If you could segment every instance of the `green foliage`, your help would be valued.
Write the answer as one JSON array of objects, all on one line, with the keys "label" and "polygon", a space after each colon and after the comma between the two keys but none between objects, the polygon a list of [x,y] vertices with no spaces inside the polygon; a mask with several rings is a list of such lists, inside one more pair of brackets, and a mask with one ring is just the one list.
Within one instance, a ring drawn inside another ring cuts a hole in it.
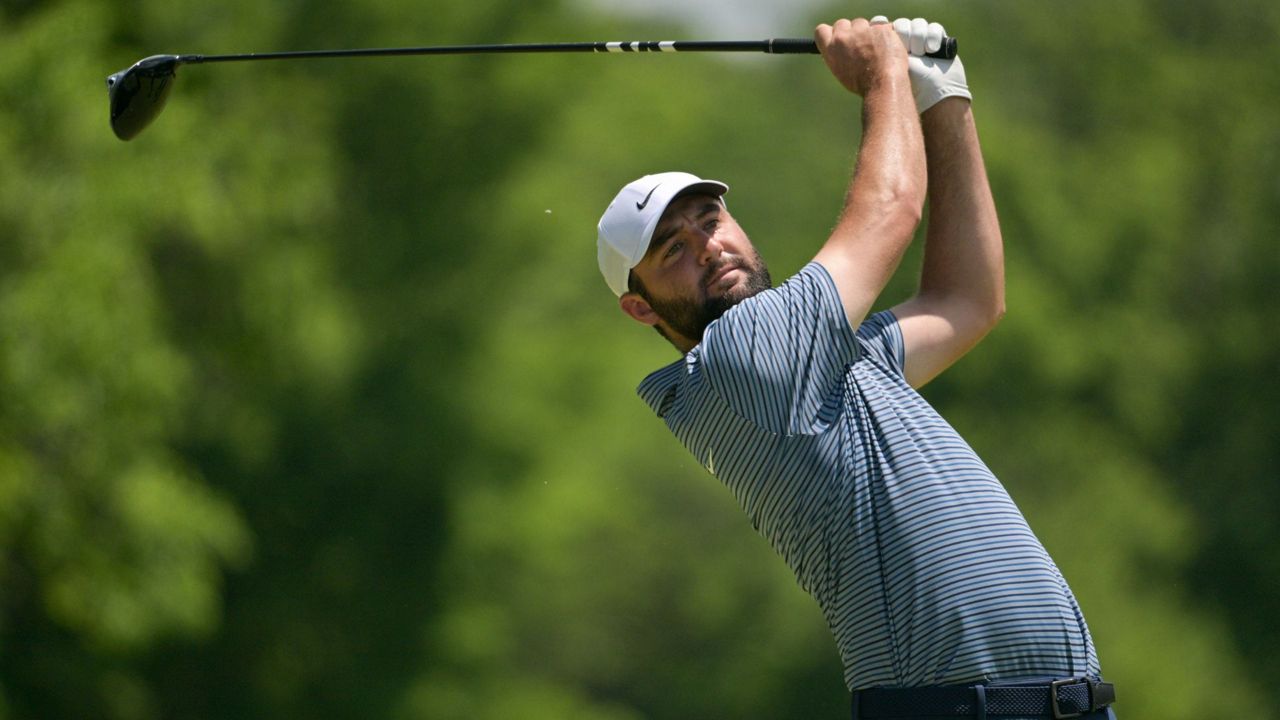
[{"label": "green foliage", "polygon": [[[675,357],[667,345],[620,314],[594,268],[593,224],[618,185],[643,173],[681,167],[729,182],[729,203],[781,280],[809,259],[835,219],[856,149],[858,106],[813,59],[559,56],[433,58],[183,67],[166,113],[134,142],[118,143],[107,127],[104,75],[150,53],[716,35],[614,20],[554,2],[376,3],[189,4],[63,0],[0,3],[0,548],[0,717],[501,718],[844,717],[846,700],[836,653],[820,614],[723,490],[680,449],[632,392],[644,374]],[[1280,679],[1277,645],[1277,389],[1264,379],[1280,364],[1275,281],[1280,275],[1280,158],[1273,114],[1280,10],[1261,3],[1026,4],[997,2],[903,4],[901,14],[937,15],[960,40],[1008,250],[1009,314],[998,331],[926,392],[1002,477],[1080,597],[1125,718],[1274,717],[1263,690]],[[884,295],[889,303],[912,292],[915,255]]]},{"label": "green foliage", "polygon": [[[137,648],[168,632],[207,633],[217,622],[222,566],[247,559],[248,532],[231,501],[203,484],[198,469],[171,449],[174,429],[186,411],[194,379],[190,363],[166,337],[146,251],[130,224],[127,183],[96,183],[106,173],[108,141],[78,112],[79,78],[95,70],[95,36],[86,32],[79,52],[61,53],[66,29],[94,27],[102,18],[91,6],[67,4],[26,20],[23,43],[5,67],[6,106],[23,109],[6,115],[3,225],[7,230],[6,265],[0,285],[0,370],[6,401],[0,413],[7,499],[4,532],[14,575],[23,576],[12,602],[42,605],[52,618],[82,634],[86,643],[111,649]],[[40,93],[19,92],[36,84]]]}]

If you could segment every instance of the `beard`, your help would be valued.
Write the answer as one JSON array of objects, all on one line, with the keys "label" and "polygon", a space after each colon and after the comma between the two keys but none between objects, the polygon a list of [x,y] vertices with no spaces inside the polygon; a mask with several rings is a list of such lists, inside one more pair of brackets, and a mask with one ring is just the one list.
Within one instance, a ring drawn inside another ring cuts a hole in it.
[{"label": "beard", "polygon": [[[721,257],[720,262],[708,267],[699,284],[697,297],[653,298],[642,287],[637,289],[654,311],[674,331],[696,343],[701,342],[706,327],[732,307],[746,299],[772,287],[771,277],[763,260],[753,248],[750,257]],[[707,283],[727,267],[743,270],[747,276],[745,281],[732,287],[719,296],[710,296],[707,291]]]}]

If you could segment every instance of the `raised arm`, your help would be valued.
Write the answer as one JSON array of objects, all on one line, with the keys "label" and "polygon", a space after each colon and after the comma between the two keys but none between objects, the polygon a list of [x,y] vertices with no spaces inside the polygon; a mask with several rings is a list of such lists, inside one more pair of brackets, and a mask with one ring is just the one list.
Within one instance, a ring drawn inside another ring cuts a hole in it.
[{"label": "raised arm", "polygon": [[997,323],[1005,310],[1002,238],[968,98],[949,97],[932,106],[922,116],[928,167],[929,216],[920,286],[916,296],[894,308],[904,338],[906,379],[914,388],[924,385],[964,355]]},{"label": "raised arm", "polygon": [[817,44],[833,74],[847,89],[863,97],[863,123],[861,143],[854,172],[838,224],[815,258],[832,275],[851,326],[858,326],[896,269],[921,217],[926,188],[925,155],[921,129],[907,71],[907,50],[887,23],[872,25],[860,19],[819,26],[815,32]]}]

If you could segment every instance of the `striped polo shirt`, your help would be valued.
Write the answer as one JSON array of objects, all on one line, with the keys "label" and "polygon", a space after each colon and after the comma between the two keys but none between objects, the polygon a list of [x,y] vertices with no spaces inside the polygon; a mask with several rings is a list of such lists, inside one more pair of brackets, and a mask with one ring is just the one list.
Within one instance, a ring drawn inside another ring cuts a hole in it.
[{"label": "striped polo shirt", "polygon": [[1066,582],[1002,485],[960,436],[903,378],[904,348],[897,320],[888,310],[869,317],[856,332],[850,327],[831,277],[821,265],[812,262],[786,283],[739,303],[707,327],[702,342],[680,360],[653,373],[639,386],[639,393],[700,463],[730,489],[754,526],[793,569],[800,585],[817,600],[836,639],[849,689],[969,683],[1030,677],[1100,675],[1098,660],[1081,611]]}]

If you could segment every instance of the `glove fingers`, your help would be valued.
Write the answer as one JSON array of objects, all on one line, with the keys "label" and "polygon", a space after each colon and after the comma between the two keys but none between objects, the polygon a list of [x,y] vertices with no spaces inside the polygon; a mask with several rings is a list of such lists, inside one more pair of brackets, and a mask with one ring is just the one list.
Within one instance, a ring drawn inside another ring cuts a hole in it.
[{"label": "glove fingers", "polygon": [[904,18],[897,18],[892,23],[894,30],[899,36],[904,45],[910,54],[911,42],[911,20]]},{"label": "glove fingers", "polygon": [[[945,35],[945,30],[940,23],[931,23],[922,18],[909,19],[905,18],[897,18],[892,23],[893,27],[901,39],[909,54],[920,57],[940,49]],[[879,21],[888,21],[884,16],[878,16],[871,21],[875,24]]]},{"label": "glove fingers", "polygon": [[946,35],[945,30],[941,24],[934,22],[928,24],[927,36],[925,44],[926,52],[930,53],[938,51],[942,46],[943,39]]},{"label": "glove fingers", "polygon": [[925,46],[926,36],[928,32],[928,22],[922,18],[916,18],[911,21],[911,39],[908,49],[912,55],[921,56],[925,55]]},{"label": "glove fingers", "polygon": [[870,24],[873,25],[886,24],[889,22],[886,16],[882,15],[877,15],[870,19]]}]

